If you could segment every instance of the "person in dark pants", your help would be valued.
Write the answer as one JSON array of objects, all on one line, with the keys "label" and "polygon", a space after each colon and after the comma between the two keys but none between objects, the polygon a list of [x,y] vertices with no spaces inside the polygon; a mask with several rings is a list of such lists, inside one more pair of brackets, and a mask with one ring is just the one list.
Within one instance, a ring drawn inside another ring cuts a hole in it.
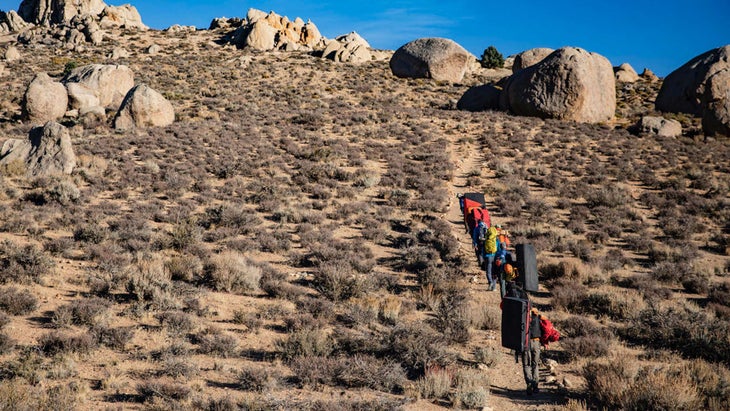
[{"label": "person in dark pants", "polygon": [[526,350],[522,353],[522,357],[524,376],[527,387],[527,394],[539,393],[539,368],[541,344],[540,341],[541,334],[540,321],[540,316],[537,308],[532,308],[528,329],[529,331],[529,345]]}]

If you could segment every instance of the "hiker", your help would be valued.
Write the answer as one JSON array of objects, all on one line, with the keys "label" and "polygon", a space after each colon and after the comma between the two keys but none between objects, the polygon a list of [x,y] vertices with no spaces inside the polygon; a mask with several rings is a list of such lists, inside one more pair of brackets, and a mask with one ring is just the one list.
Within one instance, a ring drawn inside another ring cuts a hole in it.
[{"label": "hiker", "polygon": [[539,383],[539,367],[541,344],[540,340],[542,335],[540,320],[540,315],[536,307],[532,307],[528,326],[529,340],[529,345],[522,355],[523,368],[524,376],[527,387],[527,395],[539,392],[538,381]]},{"label": "hiker", "polygon": [[484,261],[487,279],[489,283],[488,291],[492,291],[496,289],[496,282],[493,276],[493,271],[495,258],[497,250],[497,229],[493,226],[488,228],[485,241],[484,242]]},{"label": "hiker", "polygon": [[479,221],[472,234],[472,243],[478,259],[479,267],[483,269],[484,261],[484,244],[488,227],[484,221]]},{"label": "hiker", "polygon": [[510,286],[516,287],[515,279],[517,278],[517,271],[514,267],[511,262],[507,262],[502,264],[499,270],[500,288],[501,297],[504,299],[505,295],[509,296]]}]

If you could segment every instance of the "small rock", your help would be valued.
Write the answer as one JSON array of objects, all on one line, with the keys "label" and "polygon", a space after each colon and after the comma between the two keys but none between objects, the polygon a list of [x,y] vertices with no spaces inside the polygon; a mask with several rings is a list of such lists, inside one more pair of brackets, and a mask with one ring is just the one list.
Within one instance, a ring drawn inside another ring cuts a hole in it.
[{"label": "small rock", "polygon": [[9,46],[5,53],[5,60],[9,62],[18,61],[21,57],[20,53],[16,47],[12,46]]},{"label": "small rock", "polygon": [[562,381],[562,384],[565,388],[570,389],[574,387],[574,385],[571,380],[570,380],[566,377],[564,377]]},{"label": "small rock", "polygon": [[554,376],[547,376],[545,380],[545,383],[548,384],[552,384],[557,382],[557,378]]}]

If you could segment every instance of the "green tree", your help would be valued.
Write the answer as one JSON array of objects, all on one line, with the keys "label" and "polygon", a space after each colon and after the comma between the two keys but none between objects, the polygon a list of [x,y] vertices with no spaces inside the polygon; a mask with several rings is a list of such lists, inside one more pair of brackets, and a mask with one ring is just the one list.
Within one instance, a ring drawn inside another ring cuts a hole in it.
[{"label": "green tree", "polygon": [[481,57],[480,64],[485,68],[503,68],[505,60],[503,56],[495,47],[490,45],[487,49],[485,49]]}]

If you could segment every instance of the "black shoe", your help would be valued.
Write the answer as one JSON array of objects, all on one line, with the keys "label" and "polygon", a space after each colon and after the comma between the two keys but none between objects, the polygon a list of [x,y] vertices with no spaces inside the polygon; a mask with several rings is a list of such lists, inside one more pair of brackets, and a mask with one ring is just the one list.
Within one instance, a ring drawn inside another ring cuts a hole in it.
[{"label": "black shoe", "polygon": [[527,387],[526,392],[528,396],[531,396],[533,393],[533,389],[532,385],[531,385]]},{"label": "black shoe", "polygon": [[534,383],[533,386],[533,392],[537,394],[538,393],[540,392],[539,388],[537,383]]}]

